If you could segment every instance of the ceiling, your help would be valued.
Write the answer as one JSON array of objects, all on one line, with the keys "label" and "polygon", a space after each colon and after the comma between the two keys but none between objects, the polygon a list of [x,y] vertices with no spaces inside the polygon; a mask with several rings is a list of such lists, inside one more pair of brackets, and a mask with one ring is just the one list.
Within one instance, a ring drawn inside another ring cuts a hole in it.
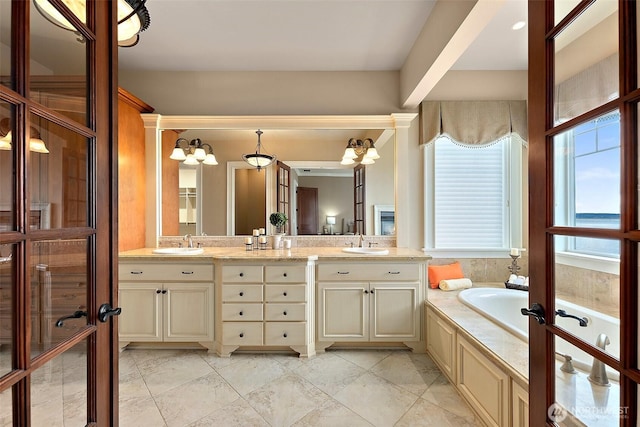
[{"label": "ceiling", "polygon": [[[147,5],[151,18],[151,26],[142,33],[139,44],[133,48],[119,48],[119,68],[127,70],[208,71],[384,71],[401,69],[435,4],[435,0],[211,0],[148,0]],[[463,70],[525,70],[527,66],[527,29],[515,31],[510,28],[517,21],[526,19],[527,0],[506,0],[494,16],[451,68]]]}]

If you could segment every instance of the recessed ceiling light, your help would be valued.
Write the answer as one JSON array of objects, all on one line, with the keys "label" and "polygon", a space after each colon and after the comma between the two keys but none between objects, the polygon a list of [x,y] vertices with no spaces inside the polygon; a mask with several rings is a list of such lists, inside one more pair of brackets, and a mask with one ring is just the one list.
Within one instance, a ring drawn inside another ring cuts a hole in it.
[{"label": "recessed ceiling light", "polygon": [[525,27],[526,23],[525,21],[517,21],[512,27],[513,30],[519,30]]}]

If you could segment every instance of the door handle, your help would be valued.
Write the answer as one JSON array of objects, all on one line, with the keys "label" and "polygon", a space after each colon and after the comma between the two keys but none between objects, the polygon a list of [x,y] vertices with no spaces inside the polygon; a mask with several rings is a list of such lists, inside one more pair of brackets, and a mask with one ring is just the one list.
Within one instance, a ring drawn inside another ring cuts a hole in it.
[{"label": "door handle", "polygon": [[57,320],[55,324],[56,327],[62,327],[64,324],[64,320],[71,319],[76,319],[87,316],[87,311],[78,310],[73,313],[73,314],[65,316],[62,317]]},{"label": "door handle", "polygon": [[538,303],[533,303],[531,309],[521,308],[521,314],[530,316],[534,318],[540,324],[545,324],[545,315],[544,308]]},{"label": "door handle", "polygon": [[564,310],[558,309],[560,310],[556,310],[556,315],[561,316],[559,317],[572,318],[578,320],[580,326],[583,327],[587,327],[588,323],[588,318],[586,317],[579,317],[568,313]]},{"label": "door handle", "polygon": [[104,303],[99,307],[98,314],[98,320],[103,323],[107,321],[109,317],[114,316],[120,315],[122,310],[120,307],[114,308],[113,309],[109,303]]}]

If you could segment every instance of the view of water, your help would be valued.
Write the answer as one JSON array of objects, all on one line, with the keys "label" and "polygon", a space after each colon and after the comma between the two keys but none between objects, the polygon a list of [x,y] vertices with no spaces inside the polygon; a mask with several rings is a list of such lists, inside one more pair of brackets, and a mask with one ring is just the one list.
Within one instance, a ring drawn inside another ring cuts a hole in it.
[{"label": "view of water", "polygon": [[[574,239],[574,245],[573,250],[595,255],[608,256],[619,256],[620,252],[620,244],[618,240],[587,238],[578,237]],[[618,228],[620,225],[620,215],[607,213],[577,213],[575,226],[589,228]]]}]

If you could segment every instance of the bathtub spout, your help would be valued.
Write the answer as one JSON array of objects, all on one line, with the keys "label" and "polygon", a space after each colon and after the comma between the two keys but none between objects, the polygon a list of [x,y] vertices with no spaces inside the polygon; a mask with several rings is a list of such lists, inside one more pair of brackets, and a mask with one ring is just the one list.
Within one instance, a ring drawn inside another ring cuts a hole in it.
[{"label": "bathtub spout", "polygon": [[570,355],[561,353],[556,351],[556,355],[560,356],[560,357],[564,358],[564,362],[560,368],[561,371],[568,373],[574,374],[577,372],[574,368],[572,362],[572,358]]},{"label": "bathtub spout", "polygon": [[[606,372],[606,366],[603,362],[599,360],[594,357],[591,372],[588,378],[591,382],[597,385],[604,386],[610,386]],[[596,342],[596,346],[604,351],[606,346],[610,344],[610,341],[607,335],[601,332],[597,338]]]}]

